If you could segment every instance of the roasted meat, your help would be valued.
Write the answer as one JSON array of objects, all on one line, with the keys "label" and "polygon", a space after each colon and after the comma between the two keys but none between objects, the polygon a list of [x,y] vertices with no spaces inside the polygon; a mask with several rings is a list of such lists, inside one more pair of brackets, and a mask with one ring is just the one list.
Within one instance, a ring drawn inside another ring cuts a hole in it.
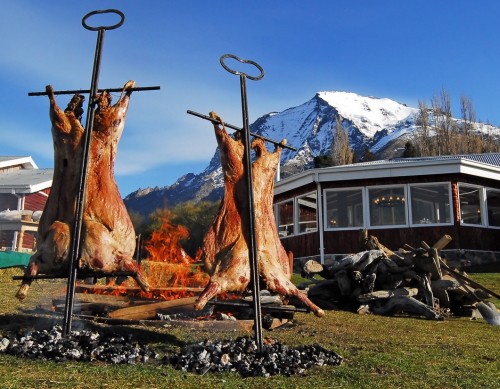
[{"label": "roasted meat", "polygon": [[[86,189],[84,198],[81,249],[78,267],[83,270],[112,272],[117,271],[136,271],[135,281],[146,291],[149,287],[133,258],[135,247],[135,232],[114,178],[114,165],[118,144],[123,130],[131,92],[126,90],[134,86],[134,82],[130,81],[124,85],[124,91],[115,105],[111,106],[111,96],[105,91],[97,97],[97,108],[95,112],[89,152]],[[77,198],[82,167],[83,139],[84,129],[80,122],[82,111],[83,96],[74,96],[64,113],[57,105],[52,88],[48,85],[47,90],[50,102],[50,117],[52,124],[52,134],[54,145],[54,170],[53,185],[42,215],[38,231],[38,250],[30,259],[25,275],[34,276],[38,274],[59,275],[67,272],[75,219]],[[16,296],[21,300],[26,297],[30,284],[30,280],[24,280]]]},{"label": "roasted meat", "polygon": [[[218,144],[225,185],[225,192],[218,212],[204,239],[202,250],[202,256],[207,270],[211,276],[209,283],[198,299],[195,305],[199,310],[213,297],[223,292],[242,291],[249,285],[251,272],[248,246],[250,239],[247,189],[243,162],[244,146],[238,135],[234,138],[228,135],[221,119],[213,111],[210,118],[218,120],[221,124],[213,124]],[[272,153],[268,153],[263,140],[257,139],[251,144],[257,156],[252,168],[256,239],[259,280],[264,282],[269,290],[285,296],[295,296],[308,306],[317,316],[323,316],[324,312],[299,291],[290,280],[292,269],[286,252],[281,244],[275,222],[272,202],[273,198],[274,178],[279,162],[281,147]]]}]

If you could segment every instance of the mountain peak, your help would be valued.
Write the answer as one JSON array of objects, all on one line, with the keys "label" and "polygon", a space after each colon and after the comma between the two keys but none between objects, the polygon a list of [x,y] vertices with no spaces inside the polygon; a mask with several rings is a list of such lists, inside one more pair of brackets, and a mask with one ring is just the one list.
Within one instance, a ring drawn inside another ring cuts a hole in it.
[{"label": "mountain peak", "polygon": [[318,98],[324,101],[335,109],[341,117],[353,123],[365,135],[372,138],[377,132],[385,128],[397,125],[397,123],[415,115],[419,109],[409,107],[388,98],[366,97],[351,92],[331,91],[323,91],[317,93]]},{"label": "mountain peak", "polygon": [[[314,158],[321,155],[331,154],[338,117],[341,116],[341,124],[348,136],[350,147],[361,157],[367,149],[379,158],[391,158],[401,156],[400,150],[418,128],[416,120],[418,109],[410,107],[387,98],[367,97],[350,92],[336,91],[321,91],[308,101],[298,106],[289,108],[281,112],[271,112],[259,118],[249,126],[252,132],[277,141],[287,138],[289,146],[295,147],[297,151],[283,148],[281,156],[281,177],[292,175],[314,166]],[[125,201],[127,208],[146,214],[159,207],[172,206],[185,201],[218,200],[223,196],[224,184],[218,148],[206,169],[200,174],[187,174],[178,179],[176,183],[168,187],[137,191],[127,197]],[[481,131],[500,134],[500,129],[479,123],[477,129]],[[267,146],[272,150],[272,145]]]}]

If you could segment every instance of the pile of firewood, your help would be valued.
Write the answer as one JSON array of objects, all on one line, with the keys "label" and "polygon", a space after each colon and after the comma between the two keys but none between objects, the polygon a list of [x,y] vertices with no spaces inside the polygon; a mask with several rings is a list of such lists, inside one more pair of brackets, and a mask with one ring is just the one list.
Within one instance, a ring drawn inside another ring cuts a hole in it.
[{"label": "pile of firewood", "polygon": [[492,296],[500,298],[496,293],[471,280],[466,274],[450,268],[440,256],[440,252],[452,239],[445,235],[431,247],[424,242],[417,249],[407,245],[395,253],[379,243],[376,237],[368,236],[365,230],[362,239],[367,250],[341,258],[330,265],[322,265],[313,260],[307,261],[303,267],[302,276],[311,279],[298,287],[307,289],[308,297],[322,309],[345,310],[383,315],[407,314],[421,316],[430,319],[441,320],[449,316],[474,316],[478,310],[485,320],[492,324],[500,325],[500,315],[493,304],[484,300]]}]

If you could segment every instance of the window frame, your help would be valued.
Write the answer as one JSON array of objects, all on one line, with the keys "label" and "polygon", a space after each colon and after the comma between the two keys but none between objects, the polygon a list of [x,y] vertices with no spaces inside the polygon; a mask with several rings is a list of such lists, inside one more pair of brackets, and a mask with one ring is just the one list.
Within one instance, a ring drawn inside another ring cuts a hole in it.
[{"label": "window frame", "polygon": [[490,219],[488,211],[489,210],[488,201],[488,191],[498,192],[500,196],[500,189],[496,188],[486,187],[485,186],[484,191],[485,204],[486,214],[485,212],[486,218],[486,224],[488,228],[495,229],[500,229],[500,224],[499,226],[490,224]]},{"label": "window frame", "polygon": [[[317,189],[312,191],[308,192],[294,197],[294,235],[301,235],[311,233],[316,233],[319,231],[318,208],[318,193]],[[316,227],[307,231],[300,231],[300,223],[301,225],[300,216],[299,200],[312,194],[313,194],[316,196],[316,204],[315,221]]]},{"label": "window frame", "polygon": [[[295,230],[296,219],[295,214],[295,198],[290,198],[279,202],[275,204],[275,219],[277,227],[279,237],[281,238],[285,238],[296,235]],[[279,209],[280,205],[286,204],[287,203],[291,203],[292,209],[292,220],[291,227],[292,231],[286,235],[282,236],[280,230]]]},{"label": "window frame", "polygon": [[[473,184],[462,182],[458,182],[458,209],[459,207],[458,213],[460,216],[460,226],[466,226],[480,228],[487,228],[487,225],[484,211],[486,208],[485,187],[480,185]],[[480,222],[480,223],[476,224],[470,223],[464,223],[462,217],[461,189],[462,186],[478,189],[479,197]]]},{"label": "window frame", "polygon": [[[366,228],[366,222],[367,216],[365,203],[366,191],[367,187],[359,186],[357,187],[333,188],[327,188],[323,189],[323,225],[324,231],[336,231],[357,230],[361,229]],[[328,209],[327,194],[330,192],[337,192],[354,191],[359,189],[361,192],[361,198],[362,216],[363,222],[362,226],[344,227],[338,227],[334,228],[329,226],[328,215]]]},{"label": "window frame", "polygon": [[[366,201],[365,205],[367,213],[367,217],[365,221],[366,228],[373,229],[381,229],[394,228],[409,227],[408,196],[408,184],[390,184],[388,185],[380,185],[366,186]],[[404,210],[405,220],[405,224],[396,224],[374,225],[371,224],[370,199],[370,190],[372,189],[376,190],[386,188],[384,189],[395,188],[403,188],[403,195],[405,199]]]},{"label": "window frame", "polygon": [[[445,226],[449,226],[454,224],[453,217],[452,186],[450,181],[439,181],[441,182],[416,183],[406,184],[408,187],[408,203],[408,222],[411,227],[428,227]],[[448,203],[449,215],[450,221],[443,223],[413,223],[413,210],[412,203],[413,201],[411,188],[416,187],[435,186],[444,184],[448,186]]]}]

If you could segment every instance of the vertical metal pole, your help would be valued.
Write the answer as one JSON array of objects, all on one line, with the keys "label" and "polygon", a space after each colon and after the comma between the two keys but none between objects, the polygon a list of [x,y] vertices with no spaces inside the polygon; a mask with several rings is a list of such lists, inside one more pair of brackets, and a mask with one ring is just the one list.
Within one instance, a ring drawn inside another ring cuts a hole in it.
[{"label": "vertical metal pole", "polygon": [[82,164],[79,181],[79,187],[76,202],[76,215],[73,230],[73,236],[70,255],[69,272],[65,305],[63,327],[63,336],[68,335],[71,331],[74,302],[75,289],[79,262],[82,227],[83,211],[85,199],[85,193],[87,177],[88,158],[95,114],[95,109],[94,98],[98,90],[98,83],[103,42],[105,29],[101,27],[98,32],[91,84],[89,101],[86,120],[83,149]]},{"label": "vertical metal pole", "polygon": [[250,137],[248,111],[246,93],[246,75],[240,74],[241,95],[244,139],[244,162],[248,201],[249,240],[248,245],[251,270],[251,280],[253,295],[254,326],[255,340],[258,348],[258,352],[262,352],[263,348],[261,307],[257,251],[255,232],[254,197],[253,196],[252,169],[251,158]]}]

